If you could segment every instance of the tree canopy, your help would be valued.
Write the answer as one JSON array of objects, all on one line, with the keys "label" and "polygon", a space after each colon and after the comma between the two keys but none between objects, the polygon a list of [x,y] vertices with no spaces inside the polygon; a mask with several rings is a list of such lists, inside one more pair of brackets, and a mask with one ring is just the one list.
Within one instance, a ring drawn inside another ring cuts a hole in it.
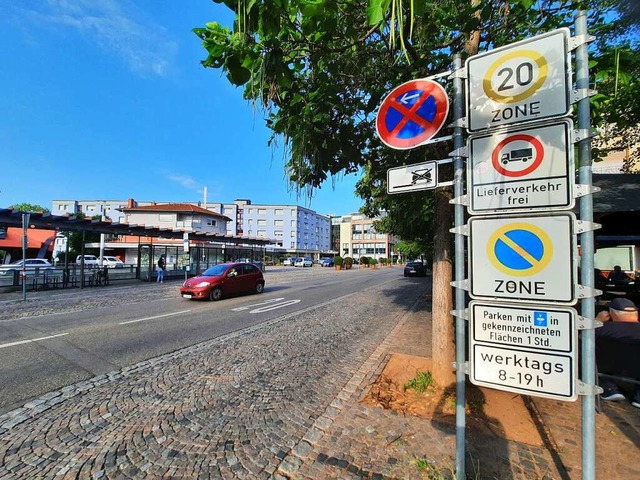
[{"label": "tree canopy", "polygon": [[13,210],[28,213],[37,213],[35,212],[44,213],[50,213],[50,210],[37,204],[23,203],[18,203],[20,204],[15,204],[11,207]]},{"label": "tree canopy", "polygon": [[[562,26],[571,26],[577,9],[589,8],[589,32],[599,37],[594,49],[593,73],[603,91],[594,101],[594,116],[598,123],[610,122],[622,107],[627,114],[621,129],[637,123],[638,107],[637,84],[634,79],[638,46],[629,40],[629,28],[637,27],[636,7],[633,1],[594,0],[590,1],[476,0],[465,3],[454,0],[414,2],[390,0],[222,0],[236,14],[233,29],[215,22],[193,30],[201,38],[208,55],[202,63],[205,67],[222,69],[232,84],[244,87],[244,96],[264,112],[266,124],[273,132],[272,140],[283,146],[286,174],[293,186],[300,189],[321,187],[329,177],[359,171],[364,174],[356,192],[365,200],[365,213],[373,215],[382,210],[400,215],[393,223],[394,232],[409,240],[417,239],[429,230],[429,210],[424,208],[424,195],[404,195],[391,198],[386,195],[386,169],[401,165],[442,158],[452,149],[451,143],[405,151],[395,151],[381,144],[375,133],[375,112],[382,98],[394,87],[407,80],[429,76],[449,69],[453,52],[462,52],[473,35],[478,35],[479,50],[486,50]],[[616,51],[622,61],[617,72],[612,70]],[[422,216],[421,227],[415,221],[418,213]]]}]

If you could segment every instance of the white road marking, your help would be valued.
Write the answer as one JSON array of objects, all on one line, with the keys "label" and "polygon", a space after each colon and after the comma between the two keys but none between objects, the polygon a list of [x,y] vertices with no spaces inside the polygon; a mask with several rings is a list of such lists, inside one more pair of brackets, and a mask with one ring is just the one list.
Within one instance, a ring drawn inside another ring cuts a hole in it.
[{"label": "white road marking", "polygon": [[276,309],[281,308],[298,303],[302,300],[297,299],[295,300],[290,300],[282,303],[256,309],[251,310],[249,313],[253,314],[256,313],[261,313]]},{"label": "white road marking", "polygon": [[26,340],[18,341],[10,343],[0,345],[0,348],[4,348],[23,344],[35,342],[50,339],[68,335],[68,333],[61,333],[63,334],[58,334],[49,336]]},{"label": "white road marking", "polygon": [[133,320],[130,321],[120,322],[119,325],[123,325],[127,324],[136,323],[144,321],[167,317],[191,312],[191,310],[184,310],[186,311],[182,311],[171,313],[160,315],[149,317]]},{"label": "white road marking", "polygon": [[275,299],[270,299],[264,302],[247,306],[240,307],[232,309],[230,310],[235,311],[240,311],[247,310],[254,307],[270,304],[279,301],[284,300],[284,298],[273,298]]}]

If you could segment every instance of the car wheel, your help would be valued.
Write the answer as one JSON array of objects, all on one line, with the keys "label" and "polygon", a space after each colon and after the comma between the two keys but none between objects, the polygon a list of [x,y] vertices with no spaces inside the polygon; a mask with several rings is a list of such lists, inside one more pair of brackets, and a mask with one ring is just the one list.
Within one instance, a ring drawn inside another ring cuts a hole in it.
[{"label": "car wheel", "polygon": [[408,277],[408,275],[405,271],[404,273],[404,277]]},{"label": "car wheel", "polygon": [[212,301],[217,301],[221,299],[222,297],[222,289],[218,287],[214,287],[216,288],[212,289],[209,295],[209,299]]},{"label": "car wheel", "polygon": [[263,293],[264,289],[264,283],[260,282],[256,284],[255,289],[255,293],[259,294]]}]

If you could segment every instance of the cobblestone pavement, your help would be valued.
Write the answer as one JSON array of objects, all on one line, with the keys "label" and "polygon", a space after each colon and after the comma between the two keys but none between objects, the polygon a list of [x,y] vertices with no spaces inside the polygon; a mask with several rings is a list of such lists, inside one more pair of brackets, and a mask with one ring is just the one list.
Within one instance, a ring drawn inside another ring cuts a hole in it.
[{"label": "cobblestone pavement", "polygon": [[[418,289],[406,288],[402,278],[349,296],[321,307],[287,315],[272,321],[54,391],[0,417],[0,479],[54,478],[59,479],[120,478],[311,479],[430,479],[428,471],[419,469],[415,459],[425,459],[445,473],[453,470],[455,450],[455,427],[366,405],[360,401],[385,364],[390,352],[429,356],[430,326],[428,283]],[[521,479],[580,479],[580,404],[532,399],[531,408],[547,436],[544,449],[468,432],[466,440],[468,453],[467,472],[473,478]],[[597,418],[598,478],[640,478],[637,459],[640,442],[639,411],[624,403],[604,406]],[[4,302],[0,318],[85,308],[114,304],[113,291],[92,289],[73,296],[53,294],[34,297],[32,303]],[[292,281],[311,275],[331,275],[331,270],[314,268],[306,271],[274,269],[266,275],[268,285]],[[137,286],[131,301],[175,295],[175,284]],[[358,276],[375,272],[355,271]]]}]

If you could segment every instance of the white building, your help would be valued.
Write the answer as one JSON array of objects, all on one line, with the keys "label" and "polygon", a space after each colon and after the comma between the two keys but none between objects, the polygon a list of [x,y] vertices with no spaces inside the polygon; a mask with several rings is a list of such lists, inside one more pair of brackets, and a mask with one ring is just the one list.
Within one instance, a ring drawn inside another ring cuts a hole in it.
[{"label": "white building", "polygon": [[190,232],[215,233],[227,235],[227,224],[231,219],[216,212],[188,203],[170,203],[168,204],[159,204],[122,208],[125,223],[132,224],[137,224]]}]

